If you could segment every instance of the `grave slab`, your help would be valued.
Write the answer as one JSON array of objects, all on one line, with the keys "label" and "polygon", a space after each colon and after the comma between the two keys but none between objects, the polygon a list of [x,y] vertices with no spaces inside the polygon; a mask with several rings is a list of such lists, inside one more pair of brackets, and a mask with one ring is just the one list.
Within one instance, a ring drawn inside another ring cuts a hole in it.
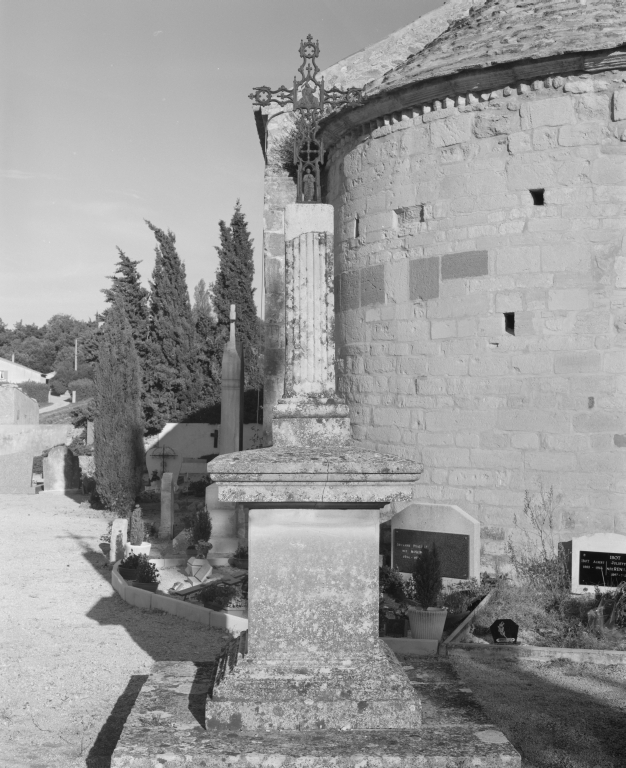
[{"label": "grave slab", "polygon": [[440,659],[400,657],[411,686],[417,691],[422,702],[423,726],[420,730],[393,730],[229,732],[213,732],[205,729],[205,705],[215,671],[214,664],[203,662],[156,662],[128,719],[111,761],[111,768],[153,768],[158,765],[179,768],[191,766],[248,768],[252,765],[313,768],[344,767],[379,768],[386,765],[395,768],[464,768],[469,765],[484,768],[520,768],[522,759],[500,730],[488,720],[473,695],[462,682],[449,662]]}]

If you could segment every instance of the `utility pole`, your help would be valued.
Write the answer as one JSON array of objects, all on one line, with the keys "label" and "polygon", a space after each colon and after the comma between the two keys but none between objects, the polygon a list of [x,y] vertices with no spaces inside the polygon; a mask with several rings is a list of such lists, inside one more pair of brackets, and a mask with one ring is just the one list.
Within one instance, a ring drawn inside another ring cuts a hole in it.
[{"label": "utility pole", "polygon": [[78,367],[78,340],[76,337],[75,341],[75,345],[74,366],[74,370],[77,371]]}]

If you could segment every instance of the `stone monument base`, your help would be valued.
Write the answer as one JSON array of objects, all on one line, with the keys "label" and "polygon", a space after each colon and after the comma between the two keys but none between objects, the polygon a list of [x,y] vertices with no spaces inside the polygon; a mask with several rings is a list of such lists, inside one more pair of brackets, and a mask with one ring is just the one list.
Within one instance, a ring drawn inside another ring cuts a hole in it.
[{"label": "stone monument base", "polygon": [[361,658],[327,659],[322,666],[303,660],[279,659],[273,664],[265,660],[258,662],[249,657],[240,662],[215,690],[212,700],[207,701],[206,730],[293,730],[298,731],[328,729],[343,730],[366,729],[413,729],[421,726],[421,704],[401,667],[386,645],[380,640],[380,652]]},{"label": "stone monument base", "polygon": [[472,765],[482,768],[521,768],[521,758],[500,730],[489,723],[473,696],[459,679],[447,660],[412,657],[407,672],[424,705],[423,722],[420,729],[394,730],[243,731],[235,732],[205,730],[205,703],[213,675],[213,663],[157,662],[136,701],[111,760],[111,768],[151,768],[162,765],[171,768],[187,768],[191,766],[242,768],[253,766],[279,766],[283,768],[341,768],[393,766],[397,768],[459,768]]}]

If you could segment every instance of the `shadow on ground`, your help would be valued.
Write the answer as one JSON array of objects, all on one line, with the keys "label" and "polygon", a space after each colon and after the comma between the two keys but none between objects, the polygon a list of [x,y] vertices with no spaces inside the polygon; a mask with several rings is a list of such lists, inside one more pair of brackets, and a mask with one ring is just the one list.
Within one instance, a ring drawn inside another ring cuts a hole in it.
[{"label": "shadow on ground", "polygon": [[598,668],[562,660],[548,661],[548,666],[560,668],[568,676],[576,677],[585,676],[592,683],[601,679],[601,685],[592,693],[585,693],[561,686],[530,669],[526,668],[516,659],[508,661],[489,661],[474,654],[473,658],[453,661],[461,679],[471,688],[492,723],[502,730],[522,756],[524,768],[625,768],[626,736],[624,702],[611,704],[603,699],[603,691],[613,686],[611,667]]},{"label": "shadow on ground", "polygon": [[[174,617],[158,611],[142,611],[127,603],[114,591],[110,596],[100,598],[86,615],[101,625],[118,625],[123,627],[135,643],[155,661],[186,661],[190,660],[177,643],[165,647],[159,625],[162,621],[170,622]],[[86,759],[86,767],[91,768],[110,768],[111,758],[128,717],[148,675],[132,675],[95,740]],[[197,680],[189,696],[189,710],[197,721],[204,727],[204,714],[207,691],[207,679],[211,679],[214,666],[215,650],[211,650],[207,641],[207,652],[202,658],[193,660],[197,667]],[[103,580],[111,584],[111,574],[105,555],[100,551],[94,550],[88,539],[69,533],[65,537],[74,539],[81,548],[83,558]],[[225,634],[218,651],[230,638]],[[214,635],[215,631],[206,627],[207,639],[209,633]],[[179,619],[182,627],[186,621]]]},{"label": "shadow on ground", "polygon": [[98,734],[86,758],[86,768],[108,768],[111,764],[111,758],[122,732],[124,726],[144,683],[148,680],[148,675],[132,675],[125,689],[116,702],[109,716]]}]

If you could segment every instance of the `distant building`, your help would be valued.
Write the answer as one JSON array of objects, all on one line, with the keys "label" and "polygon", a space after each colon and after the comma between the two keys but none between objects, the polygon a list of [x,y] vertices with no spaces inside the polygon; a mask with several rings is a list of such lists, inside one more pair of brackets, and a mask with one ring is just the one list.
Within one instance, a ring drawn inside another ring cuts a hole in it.
[{"label": "distant building", "polygon": [[46,383],[46,376],[39,372],[18,363],[0,357],[0,383],[20,383],[27,382]]}]

